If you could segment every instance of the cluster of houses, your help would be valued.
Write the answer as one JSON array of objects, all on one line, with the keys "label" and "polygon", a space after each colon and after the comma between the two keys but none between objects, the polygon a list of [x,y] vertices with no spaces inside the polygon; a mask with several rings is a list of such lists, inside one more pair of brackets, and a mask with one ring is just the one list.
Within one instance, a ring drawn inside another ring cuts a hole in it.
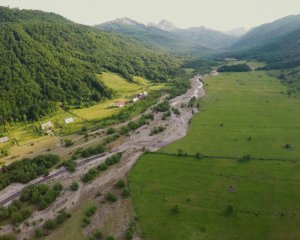
[{"label": "cluster of houses", "polygon": [[[51,121],[47,121],[49,122],[46,122],[42,124],[41,125],[41,129],[47,133],[49,135],[54,135],[52,129],[54,126],[54,125]],[[74,122],[74,119],[70,117],[71,118],[67,118],[64,120],[65,124],[69,124]]]},{"label": "cluster of houses", "polygon": [[140,100],[142,100],[148,96],[149,94],[148,93],[144,91],[145,92],[138,93],[137,96],[136,94],[132,100],[133,102],[134,103]]},{"label": "cluster of houses", "polygon": [[[135,103],[140,100],[142,100],[148,96],[150,95],[148,93],[144,91],[144,92],[139,93],[134,96],[133,97],[132,102]],[[125,101],[119,101],[115,103],[115,106],[120,108],[125,107],[126,103]]]}]

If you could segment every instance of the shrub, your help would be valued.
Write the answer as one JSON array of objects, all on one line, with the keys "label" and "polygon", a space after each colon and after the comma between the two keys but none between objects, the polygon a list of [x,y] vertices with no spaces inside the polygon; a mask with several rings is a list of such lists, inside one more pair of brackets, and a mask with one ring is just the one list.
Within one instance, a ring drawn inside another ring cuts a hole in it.
[{"label": "shrub", "polygon": [[79,188],[79,184],[78,183],[74,181],[75,182],[72,182],[71,186],[70,184],[70,189],[73,191],[77,191]]},{"label": "shrub", "polygon": [[111,236],[107,237],[107,240],[115,240],[115,237]]},{"label": "shrub", "polygon": [[118,180],[116,184],[117,187],[120,188],[124,188],[125,186],[125,182],[122,180]]},{"label": "shrub", "polygon": [[108,129],[106,133],[108,135],[110,135],[116,132],[115,128],[112,128],[112,127]]},{"label": "shrub", "polygon": [[90,217],[95,214],[97,209],[95,205],[94,205],[92,206],[91,206],[86,210],[85,215],[88,217]]},{"label": "shrub", "polygon": [[65,139],[64,142],[66,147],[69,147],[73,145],[75,143],[71,142],[73,141],[69,139]]},{"label": "shrub", "polygon": [[10,234],[4,234],[6,235],[1,235],[0,238],[0,240],[16,240],[16,237],[14,235]]},{"label": "shrub", "polygon": [[130,194],[127,188],[124,188],[122,192],[122,197],[127,198]]},{"label": "shrub", "polygon": [[117,201],[117,197],[113,194],[110,192],[109,191],[106,195],[105,199],[108,201],[112,202],[116,202]]},{"label": "shrub", "polygon": [[41,228],[37,228],[36,230],[35,228],[35,234],[34,232],[35,237],[39,238],[43,236],[43,230]]}]

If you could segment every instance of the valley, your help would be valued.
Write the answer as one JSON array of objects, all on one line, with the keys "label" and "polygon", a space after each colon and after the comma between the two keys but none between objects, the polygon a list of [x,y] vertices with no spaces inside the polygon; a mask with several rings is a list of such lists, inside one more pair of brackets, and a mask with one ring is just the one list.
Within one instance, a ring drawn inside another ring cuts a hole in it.
[{"label": "valley", "polygon": [[128,1],[118,3],[118,9],[111,1],[103,2],[79,0],[71,4],[46,0],[40,5],[31,1],[3,0],[8,6],[0,5],[0,240],[181,240],[230,240],[234,239],[257,240],[273,240],[300,239],[299,171],[300,141],[300,57],[300,16],[294,3],[283,3],[279,15],[279,0],[271,6],[262,2],[245,3],[198,1],[135,3]]}]

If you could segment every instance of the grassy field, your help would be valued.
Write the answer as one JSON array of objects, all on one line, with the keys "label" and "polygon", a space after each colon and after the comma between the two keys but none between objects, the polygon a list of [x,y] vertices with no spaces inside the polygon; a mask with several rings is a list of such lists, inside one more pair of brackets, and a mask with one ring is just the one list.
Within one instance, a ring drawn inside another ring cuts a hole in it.
[{"label": "grassy field", "polygon": [[[300,183],[300,129],[299,125],[300,113],[300,98],[296,96],[289,97],[285,86],[281,85],[279,80],[268,76],[265,72],[252,72],[248,73],[227,73],[205,80],[207,96],[200,100],[201,111],[193,119],[186,137],[162,149],[160,153],[145,154],[137,163],[130,174],[132,197],[137,213],[140,217],[141,227],[149,239],[155,240],[168,239],[196,239],[244,239],[248,240],[283,239],[300,239],[300,232],[298,227],[300,223],[300,195],[298,190]],[[187,156],[176,156],[179,149],[190,155],[194,155],[198,152],[209,157],[203,159]],[[242,162],[236,159],[249,154],[251,159]],[[285,148],[286,143],[290,145],[290,149]]]},{"label": "grassy field", "polygon": [[106,86],[114,90],[116,96],[112,99],[106,100],[98,104],[88,108],[72,110],[71,112],[78,116],[88,120],[101,119],[105,118],[117,113],[122,109],[115,107],[115,103],[119,101],[130,101],[134,95],[143,91],[150,92],[154,90],[159,90],[166,86],[162,84],[154,84],[145,79],[141,77],[134,77],[133,82],[129,82],[119,75],[114,73],[108,72],[103,72],[99,77],[99,81],[103,82]]},{"label": "grassy field", "polygon": [[72,217],[65,222],[54,231],[48,236],[42,239],[47,240],[56,240],[60,239],[69,240],[82,240],[87,239],[83,234],[83,229],[81,225],[82,224],[82,220],[85,215],[85,212],[88,207],[93,206],[91,202],[87,201],[78,206],[72,213]]},{"label": "grassy field", "polygon": [[[116,102],[121,100],[130,101],[134,95],[145,90],[150,93],[149,99],[145,99],[145,105],[147,100],[151,104],[156,101],[154,91],[168,88],[167,84],[155,84],[141,77],[134,77],[131,83],[119,75],[109,72],[105,72],[98,76],[100,81],[113,90],[115,94],[113,99],[105,100],[96,105],[80,109],[73,109],[68,112],[60,109],[54,114],[50,116],[42,118],[39,122],[24,124],[16,124],[12,126],[7,126],[7,130],[4,136],[8,136],[10,140],[9,142],[0,144],[0,150],[8,151],[9,155],[5,160],[0,160],[0,165],[22,157],[28,157],[37,152],[46,151],[49,149],[54,149],[56,146],[55,138],[52,136],[47,136],[41,133],[40,125],[45,122],[50,121],[54,124],[57,135],[64,136],[68,136],[69,139],[79,137],[75,135],[84,127],[88,129],[100,128],[101,126],[116,122],[116,120],[104,120],[119,113],[122,109],[115,106]],[[134,109],[130,110],[131,116],[139,113],[144,106],[143,103],[137,103]],[[70,117],[74,118],[74,122],[70,124],[65,124],[64,120]],[[0,159],[2,157],[0,151]],[[133,104],[128,104],[129,106]]]},{"label": "grassy field", "polygon": [[[298,190],[300,186],[299,163],[290,162],[255,160],[243,163],[236,160],[216,159],[198,159],[191,157],[179,157],[160,154],[146,154],[138,161],[130,176],[132,196],[135,207],[140,218],[141,225],[148,238],[154,240],[165,240],[170,239],[174,240],[225,239],[262,240],[271,239],[300,239],[299,227],[300,221],[300,194]],[[233,214],[224,214],[228,205],[234,206]],[[179,212],[174,211],[174,205],[178,205]],[[229,192],[231,185],[235,192]]]},{"label": "grassy field", "polygon": [[[251,72],[249,73],[222,74],[216,77],[210,78],[205,81],[207,96],[201,100],[200,104],[201,108],[201,112],[194,117],[188,132],[188,137],[166,147],[161,151],[166,152],[177,153],[178,149],[182,149],[186,152],[193,153],[199,152],[207,156],[236,157],[249,154],[253,157],[258,158],[285,159],[298,159],[300,155],[300,128],[299,124],[300,114],[300,98],[288,97],[286,93],[286,87],[281,84],[279,80],[269,77],[265,72]],[[293,149],[287,149],[283,146],[290,144]]]}]

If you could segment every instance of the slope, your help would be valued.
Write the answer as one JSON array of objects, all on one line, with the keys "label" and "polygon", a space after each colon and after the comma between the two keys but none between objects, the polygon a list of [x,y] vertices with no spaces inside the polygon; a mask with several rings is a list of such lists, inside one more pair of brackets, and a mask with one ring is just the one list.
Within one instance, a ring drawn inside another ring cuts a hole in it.
[{"label": "slope", "polygon": [[96,74],[108,70],[118,73],[130,80],[134,75],[145,77],[150,80],[158,82],[167,81],[176,75],[182,60],[166,54],[161,54],[146,48],[127,38],[111,33],[106,33],[93,28],[76,24],[55,14],[36,11],[11,9],[0,7],[0,59],[1,63],[0,78],[0,110],[2,123],[20,121],[35,120],[56,110],[59,104],[63,106],[81,105],[85,102],[94,103],[111,96],[111,92],[97,80]]},{"label": "slope", "polygon": [[232,53],[231,56],[242,58],[254,58],[268,63],[267,68],[286,68],[300,65],[300,60],[299,56],[300,50],[300,15],[290,16],[275,21],[271,23],[265,24],[253,29],[229,48]]},{"label": "slope", "polygon": [[162,51],[183,54],[190,54],[198,56],[206,55],[212,51],[204,47],[197,43],[173,33],[162,30],[156,27],[144,25],[128,18],[123,18],[101,24],[95,26],[96,28],[110,32],[115,32],[126,36],[136,40],[145,46]]}]

